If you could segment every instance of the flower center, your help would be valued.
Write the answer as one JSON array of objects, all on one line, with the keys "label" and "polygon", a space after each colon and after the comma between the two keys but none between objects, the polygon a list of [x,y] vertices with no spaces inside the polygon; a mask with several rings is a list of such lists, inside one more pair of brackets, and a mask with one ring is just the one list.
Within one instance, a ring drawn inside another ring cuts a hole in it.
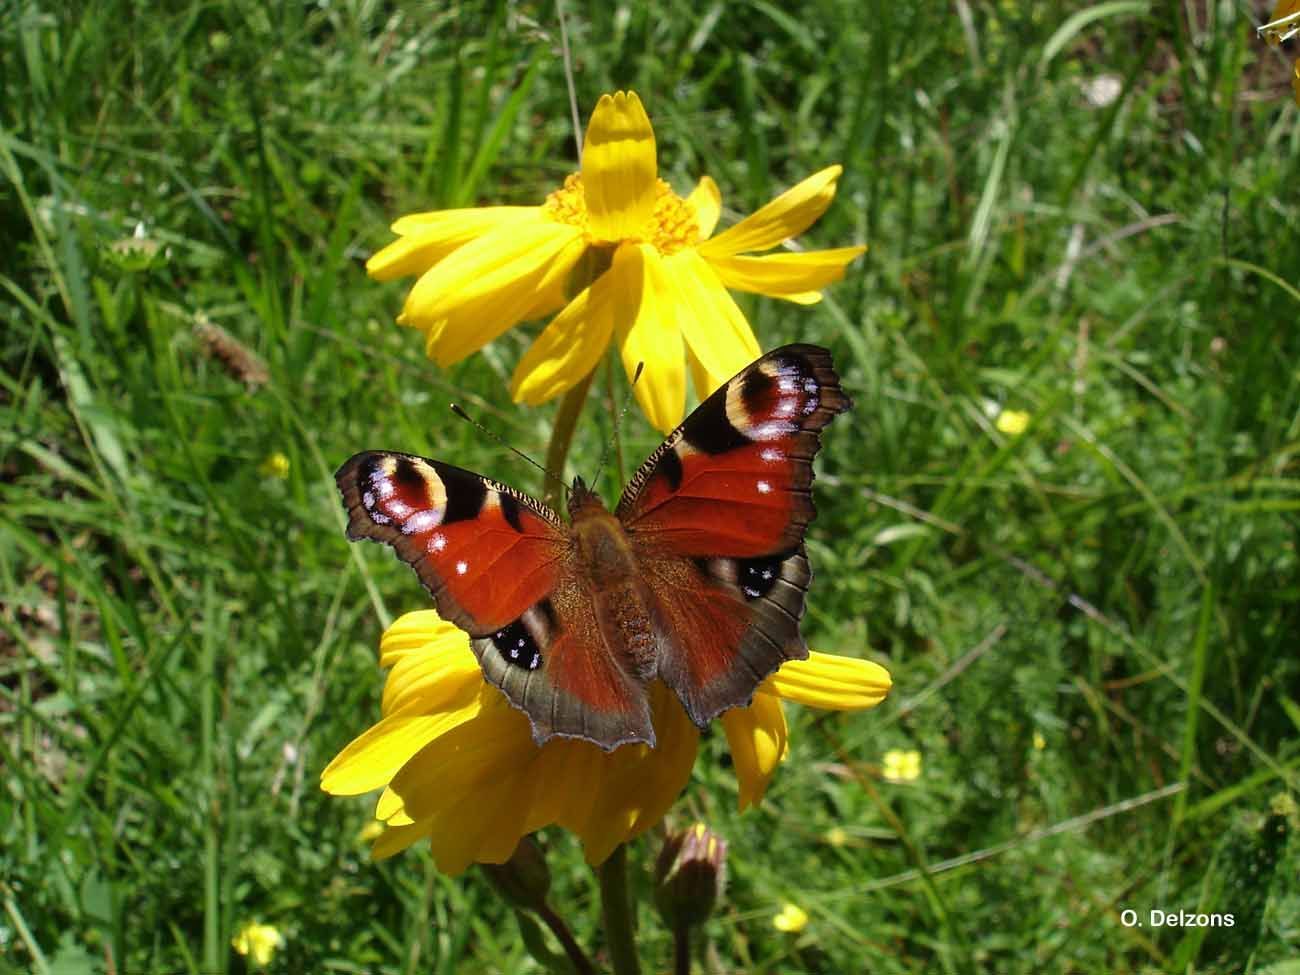
[{"label": "flower center", "polygon": [[[662,254],[666,256],[697,243],[699,238],[699,223],[694,209],[687,201],[676,195],[665,181],[657,179],[655,208],[652,216],[637,234],[624,240],[650,243]],[[601,241],[592,236],[581,175],[576,173],[568,176],[563,187],[549,194],[542,208],[543,213],[555,221],[580,228],[592,243],[619,243],[623,241]]]}]

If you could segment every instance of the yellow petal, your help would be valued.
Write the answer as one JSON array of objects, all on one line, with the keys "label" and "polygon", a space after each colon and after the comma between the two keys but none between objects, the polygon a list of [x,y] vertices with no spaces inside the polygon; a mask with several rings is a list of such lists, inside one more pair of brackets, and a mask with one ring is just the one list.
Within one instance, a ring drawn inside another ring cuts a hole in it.
[{"label": "yellow petal", "polygon": [[647,757],[652,751],[647,745],[636,744],[623,746],[604,757],[605,779],[591,813],[579,834],[583,842],[584,856],[590,864],[602,863],[618,845],[628,838],[640,812],[640,803],[644,786],[643,775]]},{"label": "yellow petal", "polygon": [[432,741],[406,762],[392,778],[391,789],[400,796],[406,813],[416,819],[437,817],[462,796],[479,793],[486,784],[498,781],[512,769],[531,760],[537,750],[531,739],[527,719],[509,705],[495,688],[489,688],[494,700],[479,710],[473,721],[462,724]]},{"label": "yellow petal", "polygon": [[460,648],[449,652],[409,655],[392,668],[384,685],[381,710],[385,717],[416,712],[426,714],[459,708],[481,692],[483,684],[482,671],[466,646],[463,653]]},{"label": "yellow petal", "polygon": [[408,825],[415,821],[406,812],[404,803],[400,795],[389,786],[384,789],[379,799],[374,813],[375,819],[390,825]]},{"label": "yellow petal", "polygon": [[[450,876],[458,875],[474,862],[502,862],[509,856],[522,836],[518,824],[520,782],[515,776],[509,777],[460,797],[453,807],[444,813],[433,823],[430,833],[431,854],[439,870]],[[500,853],[507,843],[510,849]]]},{"label": "yellow petal", "polygon": [[389,826],[371,847],[371,858],[377,861],[389,858],[430,835],[431,823],[426,821],[399,826]]},{"label": "yellow petal", "polygon": [[842,171],[842,166],[832,165],[807,178],[724,232],[702,243],[699,249],[708,259],[752,251],[769,249],[801,233],[824,213],[835,195],[836,181]]},{"label": "yellow petal", "polygon": [[663,260],[684,311],[678,317],[683,336],[711,388],[701,389],[701,371],[694,371],[697,390],[702,398],[731,378],[761,354],[761,350],[747,320],[714,271],[693,249],[678,252]]},{"label": "yellow petal", "polygon": [[389,668],[410,653],[431,653],[453,652],[462,647],[468,651],[468,638],[464,632],[442,618],[433,610],[419,610],[406,613],[396,619],[383,634],[380,641],[380,667]]},{"label": "yellow petal", "polygon": [[497,228],[460,248],[420,277],[408,296],[402,313],[407,324],[422,327],[444,318],[458,309],[487,297],[503,302],[520,291],[525,292],[524,309],[532,300],[538,285],[545,277],[551,263],[581,232],[578,228],[548,220]]},{"label": "yellow petal", "polygon": [[821,289],[843,277],[845,265],[867,250],[862,246],[802,252],[785,252],[761,256],[716,256],[708,260],[726,287],[776,297],[796,296],[797,301],[807,293],[815,294]]},{"label": "yellow petal", "polygon": [[367,271],[375,280],[386,281],[413,274],[422,274],[445,257],[471,241],[499,227],[542,220],[540,207],[488,207],[483,208],[437,211],[404,216],[392,225],[392,231],[402,236],[375,254],[366,262]]},{"label": "yellow petal", "polygon": [[646,764],[640,812],[630,834],[635,836],[651,828],[661,820],[688,782],[697,755],[700,731],[687,717],[678,699],[660,681],[651,685],[652,720],[656,731],[657,745]]},{"label": "yellow petal", "polygon": [[583,841],[585,858],[592,864],[602,863],[618,845],[635,837],[660,822],[689,780],[698,746],[699,732],[686,716],[678,699],[658,680],[648,688],[657,744],[654,750],[642,745],[620,747],[604,758],[606,777],[596,804],[579,834]]},{"label": "yellow petal", "polygon": [[481,697],[477,694],[460,708],[435,714],[399,715],[383,719],[350,743],[322,772],[321,789],[333,795],[358,795],[387,784],[411,758],[430,743],[474,718],[481,710]]},{"label": "yellow petal", "polygon": [[698,183],[686,199],[695,210],[699,227],[699,241],[707,240],[712,234],[720,217],[721,209],[721,196],[719,188],[713,179],[706,175]]},{"label": "yellow petal", "polygon": [[786,700],[824,709],[844,710],[868,708],[880,704],[892,686],[890,675],[884,668],[873,662],[811,651],[808,659],[788,661],[764,684],[764,688]]},{"label": "yellow petal", "polygon": [[656,198],[657,166],[655,138],[650,122],[638,96],[633,92],[602,95],[590,119],[584,142],[581,172],[590,231],[594,240],[618,241],[637,236],[653,216]]},{"label": "yellow petal", "polygon": [[634,311],[636,317],[618,316],[614,324],[619,332],[623,363],[630,379],[634,376],[639,364],[645,366],[633,392],[652,425],[666,434],[681,422],[685,405],[685,369],[682,330],[688,316],[686,308],[682,305],[662,259],[653,245],[643,244],[624,249],[640,253],[641,283],[639,302],[633,307],[630,301],[623,311]]},{"label": "yellow petal", "polygon": [[739,807],[741,811],[760,801],[770,780],[787,749],[787,726],[779,699],[761,691],[756,693],[750,706],[730,710],[721,716],[733,759],[739,787]]},{"label": "yellow petal", "polygon": [[[568,781],[573,786],[563,797],[555,822],[569,831],[581,836],[591,819],[595,803],[605,785],[605,775],[608,765],[608,754],[590,743],[574,740],[564,756]],[[548,741],[546,749],[558,743]]]},{"label": "yellow petal", "polygon": [[536,220],[541,217],[541,208],[534,206],[491,206],[485,207],[430,211],[403,215],[390,226],[393,233],[404,236],[432,232],[437,232],[448,237],[457,236],[471,239],[497,227],[512,223]]},{"label": "yellow petal", "polygon": [[[538,781],[547,783],[547,787],[536,794],[524,828],[524,833],[531,833],[553,823],[561,823],[571,819],[585,819],[589,816],[592,796],[592,770],[603,754],[597,746],[585,741],[555,738],[549,741],[539,750],[527,773]],[[574,797],[585,799],[585,806],[579,810],[574,810]]]},{"label": "yellow petal", "polygon": [[641,276],[639,255],[635,248],[623,247],[616,251],[609,269],[569,303],[541,333],[518,364],[511,382],[511,394],[515,401],[536,405],[564,392],[585,378],[600,360],[614,331],[616,319],[632,314],[640,300]]}]

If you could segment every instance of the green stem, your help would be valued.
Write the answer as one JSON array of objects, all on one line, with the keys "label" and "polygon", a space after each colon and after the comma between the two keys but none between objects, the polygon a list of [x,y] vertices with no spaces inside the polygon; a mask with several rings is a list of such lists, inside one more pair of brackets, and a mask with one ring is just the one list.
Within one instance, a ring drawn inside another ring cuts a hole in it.
[{"label": "green stem", "polygon": [[598,870],[602,904],[602,913],[606,937],[612,965],[615,975],[639,975],[640,971],[635,942],[633,910],[628,891],[626,865],[626,847],[620,844]]},{"label": "green stem", "polygon": [[553,508],[558,507],[565,484],[563,480],[563,468],[572,443],[574,433],[594,377],[594,370],[565,394],[558,411],[545,459],[545,467],[555,478],[548,481],[543,497],[545,503]]}]

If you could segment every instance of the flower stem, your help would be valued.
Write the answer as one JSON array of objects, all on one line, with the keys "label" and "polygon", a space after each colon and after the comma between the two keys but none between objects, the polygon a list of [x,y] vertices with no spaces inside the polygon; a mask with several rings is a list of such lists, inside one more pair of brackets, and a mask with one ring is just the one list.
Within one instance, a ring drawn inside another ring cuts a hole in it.
[{"label": "flower stem", "polygon": [[576,940],[563,920],[549,905],[545,905],[537,911],[539,919],[546,924],[561,945],[578,975],[595,975],[595,967]]},{"label": "flower stem", "polygon": [[560,480],[548,479],[543,499],[551,507],[557,507],[561,499],[563,487],[564,466],[571,446],[575,430],[595,374],[595,369],[565,394],[557,413],[545,460],[545,468]]},{"label": "flower stem", "polygon": [[633,908],[628,894],[625,845],[619,845],[599,868],[599,879],[602,903],[602,916],[614,975],[639,975],[640,970],[635,944]]},{"label": "flower stem", "polygon": [[674,975],[690,975],[690,942],[689,937],[690,929],[688,924],[678,924],[674,931]]}]

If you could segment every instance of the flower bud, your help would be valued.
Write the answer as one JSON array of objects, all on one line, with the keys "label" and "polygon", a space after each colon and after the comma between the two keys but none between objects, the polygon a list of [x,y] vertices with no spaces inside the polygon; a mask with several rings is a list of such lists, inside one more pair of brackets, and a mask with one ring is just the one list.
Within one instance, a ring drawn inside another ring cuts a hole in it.
[{"label": "flower bud", "polygon": [[656,862],[655,875],[655,898],[658,908],[666,923],[675,930],[700,924],[710,915],[723,888],[725,877],[726,843],[705,825],[698,823],[685,831],[668,836]]},{"label": "flower bud", "polygon": [[505,899],[514,906],[528,910],[539,911],[545,907],[550,886],[551,877],[544,855],[535,840],[530,836],[524,836],[509,859],[503,864],[483,863],[482,869]]}]

